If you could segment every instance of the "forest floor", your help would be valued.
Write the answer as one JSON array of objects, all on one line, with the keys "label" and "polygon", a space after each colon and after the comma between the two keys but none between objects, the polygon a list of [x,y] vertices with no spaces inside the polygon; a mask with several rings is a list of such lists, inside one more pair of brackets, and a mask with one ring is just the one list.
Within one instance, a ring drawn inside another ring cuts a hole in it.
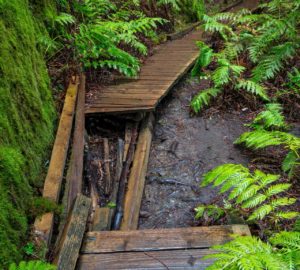
[{"label": "forest floor", "polygon": [[249,160],[247,155],[233,145],[234,140],[246,130],[243,124],[249,116],[250,111],[245,107],[243,114],[231,108],[221,112],[216,108],[209,109],[209,113],[200,117],[192,117],[190,113],[190,100],[205,84],[205,82],[200,83],[195,79],[185,78],[172,92],[164,102],[157,109],[156,121],[146,181],[145,192],[141,211],[140,228],[167,228],[188,226],[194,224],[194,213],[193,208],[202,203],[206,204],[213,203],[216,196],[216,190],[208,188],[200,188],[199,184],[204,173],[219,165],[226,163],[238,163],[247,164]]}]

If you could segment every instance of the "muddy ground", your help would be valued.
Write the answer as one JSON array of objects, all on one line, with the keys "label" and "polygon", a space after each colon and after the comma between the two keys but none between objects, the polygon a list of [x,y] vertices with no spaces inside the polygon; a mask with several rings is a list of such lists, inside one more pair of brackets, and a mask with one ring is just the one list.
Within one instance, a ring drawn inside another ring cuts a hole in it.
[{"label": "muddy ground", "polygon": [[157,109],[156,122],[151,150],[145,189],[141,212],[139,228],[143,229],[150,228],[168,228],[189,226],[194,223],[194,214],[193,209],[200,203],[212,203],[217,191],[210,188],[199,188],[199,184],[204,173],[217,166],[226,163],[237,163],[248,164],[248,157],[233,145],[233,141],[246,130],[243,124],[248,116],[246,107],[244,114],[230,109],[226,112],[217,111],[217,109],[211,110],[210,114],[202,117],[191,116],[189,106],[192,96],[198,92],[201,86],[195,79],[186,78],[174,88],[169,96]]}]

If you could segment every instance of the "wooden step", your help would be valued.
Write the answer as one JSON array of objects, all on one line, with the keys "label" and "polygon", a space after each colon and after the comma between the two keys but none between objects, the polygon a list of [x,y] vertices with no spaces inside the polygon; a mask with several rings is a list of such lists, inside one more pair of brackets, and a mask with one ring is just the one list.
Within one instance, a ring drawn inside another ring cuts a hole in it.
[{"label": "wooden step", "polygon": [[222,244],[231,240],[233,234],[244,235],[251,235],[247,225],[229,225],[227,226],[195,227],[189,228],[160,229],[150,230],[115,231],[99,232],[89,232],[86,237],[81,252],[78,264],[78,269],[93,270],[132,269],[205,269],[212,261],[201,261],[202,257],[213,252],[208,249],[214,245]]}]

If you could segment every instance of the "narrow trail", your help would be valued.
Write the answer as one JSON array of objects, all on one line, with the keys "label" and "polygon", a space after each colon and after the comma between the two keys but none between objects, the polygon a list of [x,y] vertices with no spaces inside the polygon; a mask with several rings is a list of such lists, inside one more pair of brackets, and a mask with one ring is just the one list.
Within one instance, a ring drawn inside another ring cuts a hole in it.
[{"label": "narrow trail", "polygon": [[203,117],[190,117],[189,105],[191,97],[197,93],[202,85],[193,80],[186,78],[172,92],[166,101],[161,104],[157,110],[156,123],[152,144],[146,180],[145,193],[142,204],[141,215],[139,229],[180,227],[193,225],[194,219],[193,208],[201,203],[211,203],[216,194],[216,190],[209,188],[200,188],[199,184],[204,173],[217,166],[226,163],[238,163],[247,164],[248,160],[241,151],[234,147],[233,142],[246,129],[243,125],[243,116],[240,112],[232,111],[222,114],[217,111],[207,119]]},{"label": "narrow trail", "polygon": [[[200,83],[194,79],[186,78],[174,88],[168,97],[157,109],[156,123],[150,155],[144,195],[142,205],[139,225],[141,229],[182,227],[195,225],[193,208],[202,203],[209,204],[216,195],[216,191],[209,188],[200,188],[199,186],[202,176],[212,168],[225,163],[236,163],[247,164],[248,158],[239,150],[234,147],[233,143],[236,138],[246,130],[244,126],[246,113],[238,111],[229,111],[221,115],[217,110],[209,117],[191,117],[189,105],[192,97],[202,89],[206,89],[205,81]],[[245,8],[254,9],[260,1],[245,1],[229,10],[231,12]]]}]

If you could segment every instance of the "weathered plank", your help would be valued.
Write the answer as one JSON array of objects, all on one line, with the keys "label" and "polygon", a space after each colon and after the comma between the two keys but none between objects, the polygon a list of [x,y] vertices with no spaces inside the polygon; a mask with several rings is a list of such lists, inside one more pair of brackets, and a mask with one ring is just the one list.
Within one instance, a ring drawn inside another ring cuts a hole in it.
[{"label": "weathered plank", "polygon": [[56,256],[54,260],[54,264],[56,264],[58,270],[74,270],[75,268],[83,238],[86,227],[86,224],[88,216],[91,203],[91,200],[83,195],[79,194],[76,198],[76,200],[68,221],[64,229],[63,237],[61,238],[61,242],[57,251]]},{"label": "weathered plank", "polygon": [[136,269],[141,270],[164,270],[168,269],[173,270],[205,270],[212,262],[212,260],[203,260],[202,258],[207,255],[214,253],[208,249],[189,249],[187,250],[174,250],[170,251],[166,250],[162,251],[138,252],[112,253],[91,255],[82,255],[79,260],[78,265],[78,269],[85,270],[111,270],[109,269],[118,270],[132,270]]},{"label": "weathered plank", "polygon": [[79,192],[80,194],[82,189],[83,173],[84,146],[85,115],[84,111],[85,101],[85,85],[86,79],[84,74],[81,74],[80,79],[80,83],[78,91],[78,96],[76,109],[74,129],[73,142],[72,153],[70,163],[70,172],[67,177],[66,181],[68,182],[69,188],[68,201],[68,205],[67,209],[69,211],[74,202],[74,200]]},{"label": "weathered plank", "polygon": [[179,249],[202,248],[208,248],[213,245],[222,244],[231,240],[232,240],[231,234],[246,235],[251,235],[247,225],[229,225],[227,226],[220,226],[198,227],[184,228],[162,229],[143,230],[121,231],[99,232],[89,232],[86,237],[81,252],[83,254],[89,254],[104,253],[119,252],[142,251],[174,250]]},{"label": "weathered plank", "polygon": [[123,221],[121,226],[121,230],[130,230],[137,229],[138,223],[139,214],[144,187],[145,181],[146,172],[148,164],[149,155],[152,138],[152,133],[154,121],[154,115],[150,112],[145,118],[142,124],[135,153],[134,157],[134,161],[131,170],[128,183],[128,189],[126,195],[124,209],[124,214]]},{"label": "weathered plank", "polygon": [[[78,90],[79,78],[75,77],[71,81],[67,90],[65,101],[59,124],[54,145],[52,152],[50,163],[45,181],[43,193],[43,197],[47,198],[56,202],[58,201],[62,183],[68,150],[72,127],[74,114],[77,95]],[[40,240],[47,246],[51,237],[54,215],[53,213],[47,213],[42,216],[36,219],[34,225],[34,231]]]}]

